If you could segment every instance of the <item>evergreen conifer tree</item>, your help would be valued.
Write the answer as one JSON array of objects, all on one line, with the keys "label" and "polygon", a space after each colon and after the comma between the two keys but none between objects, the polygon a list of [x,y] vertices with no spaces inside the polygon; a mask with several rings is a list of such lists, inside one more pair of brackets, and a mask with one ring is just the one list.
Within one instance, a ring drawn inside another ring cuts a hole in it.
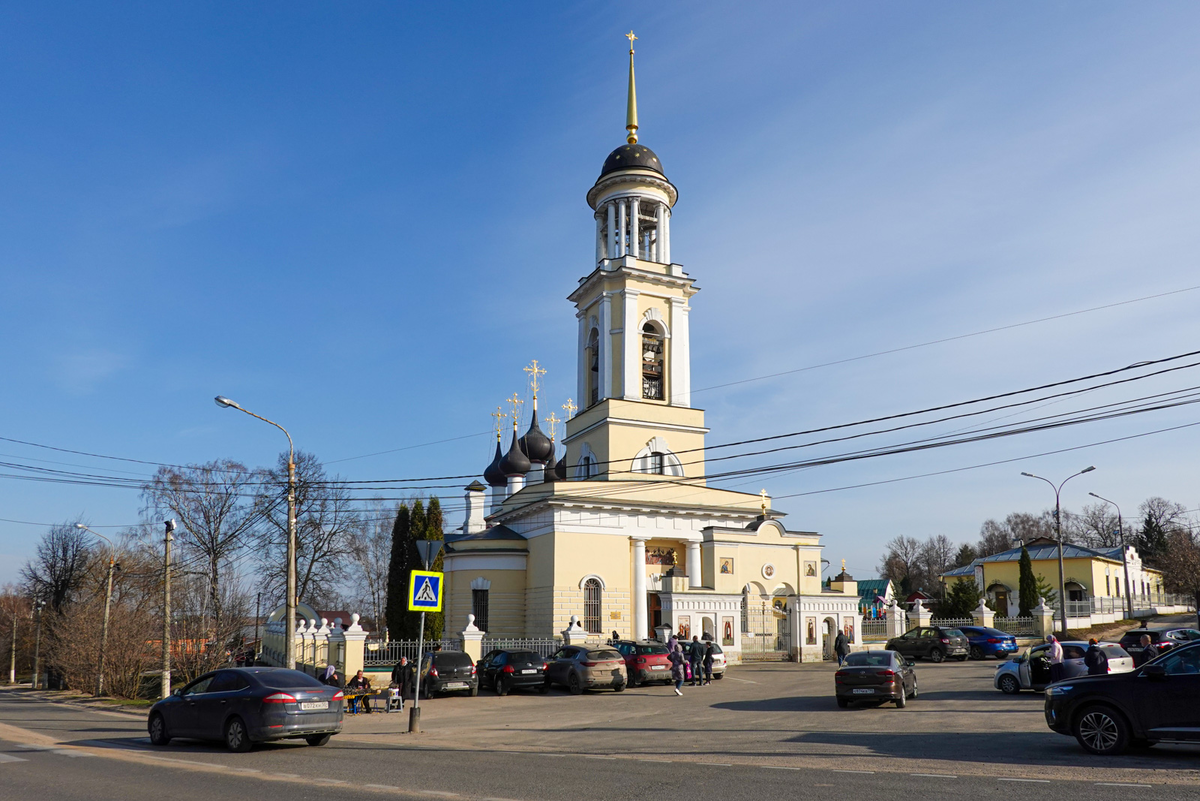
[{"label": "evergreen conifer tree", "polygon": [[407,607],[411,571],[424,569],[424,565],[415,544],[417,539],[422,539],[427,525],[427,518],[423,501],[419,498],[414,500],[409,515],[409,528],[403,545],[408,567],[403,576],[403,590],[401,596],[401,606],[400,625],[392,636],[398,640],[416,640],[420,634],[420,612],[409,611]]},{"label": "evergreen conifer tree", "polygon": [[982,594],[972,577],[954,582],[946,592],[946,596],[939,606],[939,617],[953,618],[964,617],[970,617],[979,604]]},{"label": "evergreen conifer tree", "polygon": [[[443,526],[443,517],[439,499],[435,496],[430,499],[426,515],[426,526],[421,535],[421,539],[441,541],[444,539]],[[425,620],[425,637],[434,640],[442,640],[445,624],[445,612],[427,613]],[[439,554],[430,566],[430,570],[442,572],[444,564],[443,559],[443,552]]]},{"label": "evergreen conifer tree", "polygon": [[1018,614],[1023,617],[1031,616],[1032,611],[1038,604],[1038,593],[1037,578],[1034,573],[1030,556],[1025,546],[1022,544],[1019,566],[1019,593],[1018,600],[1019,610]]},{"label": "evergreen conifer tree", "polygon": [[388,639],[400,639],[407,604],[405,595],[411,566],[409,561],[410,511],[407,504],[401,503],[398,507],[395,521],[393,525],[387,584],[387,602],[385,615]]}]

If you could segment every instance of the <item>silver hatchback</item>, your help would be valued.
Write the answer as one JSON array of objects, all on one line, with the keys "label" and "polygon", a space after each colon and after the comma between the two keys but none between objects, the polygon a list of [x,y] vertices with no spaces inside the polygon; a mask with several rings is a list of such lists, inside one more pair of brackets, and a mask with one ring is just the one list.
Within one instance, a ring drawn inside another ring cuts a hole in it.
[{"label": "silver hatchback", "polygon": [[[1033,647],[997,667],[994,677],[994,686],[1006,694],[1015,694],[1023,690],[1041,691],[1051,683],[1050,674],[1049,644],[1042,644]],[[1088,674],[1083,658],[1090,644],[1082,641],[1060,641],[1064,654],[1064,678],[1073,678]],[[1133,658],[1116,643],[1101,642],[1100,646],[1108,659],[1109,674],[1130,672],[1134,669]]]}]

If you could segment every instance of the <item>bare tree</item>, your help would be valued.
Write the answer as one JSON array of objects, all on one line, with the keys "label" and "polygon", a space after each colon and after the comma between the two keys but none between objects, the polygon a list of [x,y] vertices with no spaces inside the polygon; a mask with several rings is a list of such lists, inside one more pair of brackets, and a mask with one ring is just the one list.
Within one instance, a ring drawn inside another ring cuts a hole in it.
[{"label": "bare tree", "polygon": [[[296,487],[297,531],[296,544],[297,596],[315,605],[325,605],[338,597],[338,589],[345,578],[350,536],[358,525],[358,518],[348,486],[337,477],[329,478],[318,458],[310,453],[296,452]],[[279,500],[287,495],[287,454],[282,454],[276,468],[259,473],[263,484],[256,505],[267,522],[257,537],[257,554],[261,573],[267,587],[278,597],[284,596],[286,581],[287,506]]]},{"label": "bare tree", "polygon": [[384,631],[386,640],[386,624],[384,617],[387,601],[388,571],[392,540],[392,524],[397,510],[377,499],[363,515],[349,537],[350,573],[355,589],[361,598],[361,605],[370,610],[374,629]]},{"label": "bare tree", "polygon": [[878,569],[881,577],[890,579],[897,588],[910,591],[918,588],[922,543],[915,538],[899,535],[886,544],[886,550]]},{"label": "bare tree", "polygon": [[1188,529],[1177,527],[1167,537],[1167,547],[1164,574],[1166,588],[1170,591],[1189,595],[1196,604],[1198,625],[1200,625],[1200,543],[1195,535]]},{"label": "bare tree", "polygon": [[74,598],[84,578],[88,563],[91,557],[87,534],[76,527],[77,521],[54,525],[38,543],[34,559],[22,567],[20,574],[30,595],[45,602],[55,614],[60,613]]},{"label": "bare tree", "polygon": [[161,467],[142,493],[150,508],[163,517],[172,516],[177,520],[176,541],[180,561],[186,563],[190,560],[206,573],[208,578],[208,609],[214,636],[222,629],[223,597],[221,582],[222,570],[248,545],[255,527],[260,521],[253,501],[256,475],[237,462],[222,460],[187,468]]},{"label": "bare tree", "polygon": [[1056,537],[1052,511],[1047,511],[1037,515],[1021,512],[1008,514],[1002,523],[991,518],[983,523],[980,530],[980,538],[977,548],[978,556],[984,557],[1012,549],[1018,539],[1025,542],[1044,537],[1052,539]]},{"label": "bare tree", "polygon": [[923,585],[940,597],[942,585],[940,579],[941,575],[955,566],[956,546],[946,535],[935,535],[925,542],[921,549],[920,559]]},{"label": "bare tree", "polygon": [[1072,540],[1094,548],[1108,548],[1121,546],[1121,538],[1118,529],[1118,518],[1110,505],[1099,503],[1084,506],[1082,512],[1071,517]]}]

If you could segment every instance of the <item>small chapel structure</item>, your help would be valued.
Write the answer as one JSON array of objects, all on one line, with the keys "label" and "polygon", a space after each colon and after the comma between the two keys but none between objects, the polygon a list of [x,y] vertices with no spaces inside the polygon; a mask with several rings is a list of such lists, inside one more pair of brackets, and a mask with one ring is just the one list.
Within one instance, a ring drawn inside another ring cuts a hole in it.
[{"label": "small chapel structure", "polygon": [[861,644],[859,592],[845,571],[824,587],[820,534],[787,527],[767,496],[707,486],[704,411],[691,405],[689,309],[699,287],[672,257],[671,218],[679,194],[655,152],[640,143],[631,34],[626,141],[609,154],[586,198],[595,219],[594,262],[569,295],[577,321],[577,407],[569,400],[562,443],[555,442],[554,415],[549,416],[550,436],[541,429],[536,405],[540,366],[530,366],[533,394],[529,428],[520,435],[518,405],[513,405],[511,438],[505,450],[498,425],[494,457],[479,480],[466,487],[466,518],[460,530],[447,536],[444,562],[447,620],[463,621],[469,613],[490,638],[549,637],[569,627],[573,615],[590,636],[647,639],[663,631],[712,638],[733,661],[754,656],[814,661],[829,657],[835,632],[844,631],[855,646]]}]

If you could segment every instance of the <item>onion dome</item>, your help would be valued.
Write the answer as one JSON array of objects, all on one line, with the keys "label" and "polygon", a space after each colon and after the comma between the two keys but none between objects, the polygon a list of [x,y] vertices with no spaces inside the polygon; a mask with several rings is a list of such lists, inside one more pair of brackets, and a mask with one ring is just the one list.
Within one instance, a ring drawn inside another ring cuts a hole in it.
[{"label": "onion dome", "polygon": [[501,472],[507,477],[524,475],[530,471],[532,466],[530,461],[521,449],[515,429],[509,449],[498,465]]},{"label": "onion dome", "polygon": [[654,171],[665,176],[661,163],[656,154],[646,146],[639,144],[623,144],[610,153],[605,161],[601,171],[600,178],[618,170],[633,169],[645,169]]},{"label": "onion dome", "polygon": [[521,450],[531,462],[544,464],[553,458],[553,446],[551,441],[539,427],[536,406],[532,412],[531,426],[524,436],[520,438],[519,442]]},{"label": "onion dome", "polygon": [[550,450],[543,473],[543,481],[547,483],[554,482],[557,478],[555,466],[555,446],[552,439],[550,442]]},{"label": "onion dome", "polygon": [[488,484],[493,487],[505,487],[507,484],[505,473],[501,470],[500,465],[503,458],[499,440],[497,440],[494,458],[485,470],[483,475]]},{"label": "onion dome", "polygon": [[567,476],[566,471],[565,454],[564,457],[558,461],[554,469],[556,480],[566,480]]}]

